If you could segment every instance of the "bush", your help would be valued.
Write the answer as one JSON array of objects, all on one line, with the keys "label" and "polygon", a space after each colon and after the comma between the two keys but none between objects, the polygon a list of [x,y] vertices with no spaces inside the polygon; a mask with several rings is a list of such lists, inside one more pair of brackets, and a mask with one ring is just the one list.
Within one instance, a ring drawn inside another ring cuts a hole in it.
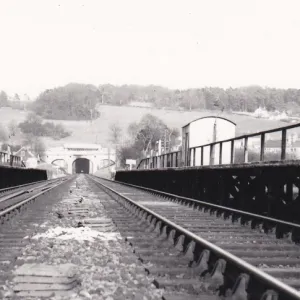
[{"label": "bush", "polygon": [[44,137],[45,136],[49,136],[57,140],[70,136],[70,132],[66,131],[63,125],[61,124],[55,124],[51,122],[47,122],[43,124]]},{"label": "bush", "polygon": [[36,137],[51,137],[57,140],[70,136],[71,133],[65,130],[64,126],[61,124],[55,124],[51,122],[42,123],[42,119],[39,117],[33,114],[29,114],[26,120],[23,122],[19,124],[19,127],[23,133],[28,135],[28,134],[32,135]]}]

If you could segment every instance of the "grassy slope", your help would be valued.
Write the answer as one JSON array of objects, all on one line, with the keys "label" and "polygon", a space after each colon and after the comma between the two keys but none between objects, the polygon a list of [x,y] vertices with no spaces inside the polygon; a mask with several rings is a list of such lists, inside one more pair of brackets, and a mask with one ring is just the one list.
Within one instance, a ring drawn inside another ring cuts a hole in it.
[{"label": "grassy slope", "polygon": [[[139,121],[144,114],[149,113],[161,118],[169,127],[175,127],[179,128],[193,120],[205,116],[214,115],[214,112],[199,112],[195,111],[189,112],[185,112],[153,109],[149,108],[129,107],[125,107],[102,105],[100,109],[101,114],[100,118],[96,120],[92,123],[87,121],[56,121],[54,122],[64,124],[68,130],[72,131],[72,135],[64,139],[57,141],[50,139],[45,139],[46,145],[49,147],[60,145],[64,143],[93,143],[97,142],[105,147],[108,143],[109,137],[109,128],[110,124],[117,123],[126,131],[129,124],[134,121]],[[276,121],[257,119],[248,116],[238,115],[226,113],[222,113],[220,116],[227,118],[237,123],[237,135],[247,132],[254,132],[287,125],[287,123]],[[0,122],[5,125],[7,124],[13,119],[21,123],[26,117],[26,112],[19,111],[6,108],[0,108]],[[16,140],[20,139],[20,135],[14,139]]]}]

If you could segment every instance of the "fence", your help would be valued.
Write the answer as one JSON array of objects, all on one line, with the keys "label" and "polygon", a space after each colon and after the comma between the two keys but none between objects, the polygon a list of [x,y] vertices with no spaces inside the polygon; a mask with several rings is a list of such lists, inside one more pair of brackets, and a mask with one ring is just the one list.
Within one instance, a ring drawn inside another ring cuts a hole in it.
[{"label": "fence", "polygon": [[281,132],[281,147],[280,145],[281,154],[279,160],[285,160],[287,157],[287,130],[300,127],[300,123],[291,125],[251,134],[239,136],[234,138],[229,139],[194,147],[189,149],[186,157],[182,159],[181,151],[168,153],[153,157],[142,159],[136,169],[152,169],[173,167],[196,166],[196,159],[197,153],[200,157],[200,166],[204,165],[204,160],[205,150],[209,149],[209,165],[215,165],[215,158],[218,158],[218,165],[222,165],[223,151],[223,147],[226,143],[230,143],[230,164],[234,164],[235,146],[235,141],[243,140],[243,159],[239,162],[245,163],[249,163],[249,151],[248,142],[251,137],[260,137],[260,149],[258,161],[265,161],[265,149],[266,135],[272,133]]},{"label": "fence", "polygon": [[7,152],[3,151],[0,151],[0,165],[10,166],[17,167],[24,167],[24,165],[21,160],[21,157],[13,155],[11,155]]}]

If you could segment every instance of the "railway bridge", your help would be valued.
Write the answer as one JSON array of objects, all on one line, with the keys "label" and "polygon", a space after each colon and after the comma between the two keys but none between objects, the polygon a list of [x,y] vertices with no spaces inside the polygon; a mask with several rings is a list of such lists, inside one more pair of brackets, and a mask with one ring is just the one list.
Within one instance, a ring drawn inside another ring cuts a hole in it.
[{"label": "railway bridge", "polygon": [[[68,227],[71,221],[76,225],[72,230],[81,231],[83,226],[105,233],[115,233],[115,229],[135,251],[125,253],[125,248],[114,254],[122,264],[112,264],[114,273],[119,265],[139,259],[147,273],[156,278],[152,283],[159,288],[168,288],[162,291],[162,300],[177,299],[276,300],[300,300],[300,258],[299,254],[300,232],[300,160],[291,155],[294,146],[288,142],[288,132],[299,129],[300,124],[283,127],[248,135],[235,137],[235,124],[230,123],[226,129],[227,139],[221,139],[217,132],[218,122],[224,130],[226,120],[213,122],[213,139],[199,137],[193,130],[200,133],[201,125],[185,127],[182,150],[170,153],[158,153],[143,159],[135,170],[117,172],[114,181],[90,174],[46,180],[45,171],[15,168],[11,165],[2,167],[1,185],[6,179],[12,187],[0,189],[0,215],[2,223],[17,217],[24,207],[29,209],[30,217],[20,218],[20,222],[12,222],[2,228],[1,233],[4,237],[1,247],[19,247],[24,254],[22,243],[27,240],[25,257],[0,270],[4,274],[14,274],[11,294],[23,297],[53,295],[53,290],[70,293],[75,292],[75,285],[71,287],[65,279],[71,274],[66,267],[70,257],[70,250],[59,242],[54,247],[59,251],[52,251],[53,239],[49,244],[27,239],[29,229],[34,234],[43,226],[36,226],[39,222],[44,226],[38,237],[46,236],[48,241],[58,220]],[[49,162],[54,163],[62,160],[70,173],[95,173],[95,169],[105,168],[113,163],[111,152],[102,149],[93,145],[65,145],[63,149],[47,152]],[[102,270],[93,268],[96,261],[107,267],[107,260],[99,261],[93,249],[89,252],[88,247],[75,254],[83,257],[75,261],[76,267],[82,261],[90,263],[88,274],[82,269],[80,276],[90,277],[90,269],[95,270],[95,277],[103,274]],[[265,144],[270,134],[280,135],[280,151],[270,157]],[[49,253],[42,259],[49,264],[27,263],[37,253]],[[8,251],[0,254],[0,261],[15,261],[16,253]],[[105,257],[116,251],[115,244],[105,243]],[[259,137],[259,150],[250,149],[250,138]],[[53,259],[58,252],[62,266],[53,266]],[[96,291],[96,286],[79,294],[89,296]],[[137,285],[139,299],[147,293]],[[128,285],[128,277],[122,270],[117,270],[124,275],[124,286]],[[57,285],[57,272],[65,277]],[[56,236],[68,234],[65,229]],[[68,242],[76,250],[71,238]],[[2,283],[6,277],[0,276]],[[204,120],[207,125],[211,120]],[[48,229],[45,235],[45,225]]]},{"label": "railway bridge", "polygon": [[[200,144],[192,143],[186,131],[195,136],[195,132],[191,132],[191,128],[183,127],[183,132],[186,136],[183,140],[182,151],[159,154],[141,160],[136,169],[129,171],[122,170],[117,172],[115,179],[121,182],[199,200],[216,205],[228,207],[287,221],[300,223],[300,160],[293,156],[293,145],[288,143],[288,134],[300,130],[300,124],[291,125],[246,135],[211,141],[205,144],[202,139]],[[266,153],[266,142],[271,134],[279,139],[279,153]],[[258,137],[260,141],[258,150],[251,149],[249,145],[250,139]],[[194,129],[200,134],[201,126]],[[243,147],[236,147],[237,143]]]}]

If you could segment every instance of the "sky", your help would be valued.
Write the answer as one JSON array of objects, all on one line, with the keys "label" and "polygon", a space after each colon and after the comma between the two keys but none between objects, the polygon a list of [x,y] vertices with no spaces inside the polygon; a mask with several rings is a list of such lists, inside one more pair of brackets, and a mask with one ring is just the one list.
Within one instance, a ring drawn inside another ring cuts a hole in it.
[{"label": "sky", "polygon": [[59,0],[0,0],[0,89],[12,93],[27,94],[33,98],[44,90],[73,82],[99,84],[109,83],[117,85],[128,84],[146,85],[151,84],[180,89],[210,86],[233,87],[256,85],[284,88],[300,88],[300,0],[292,0],[142,0]]}]

